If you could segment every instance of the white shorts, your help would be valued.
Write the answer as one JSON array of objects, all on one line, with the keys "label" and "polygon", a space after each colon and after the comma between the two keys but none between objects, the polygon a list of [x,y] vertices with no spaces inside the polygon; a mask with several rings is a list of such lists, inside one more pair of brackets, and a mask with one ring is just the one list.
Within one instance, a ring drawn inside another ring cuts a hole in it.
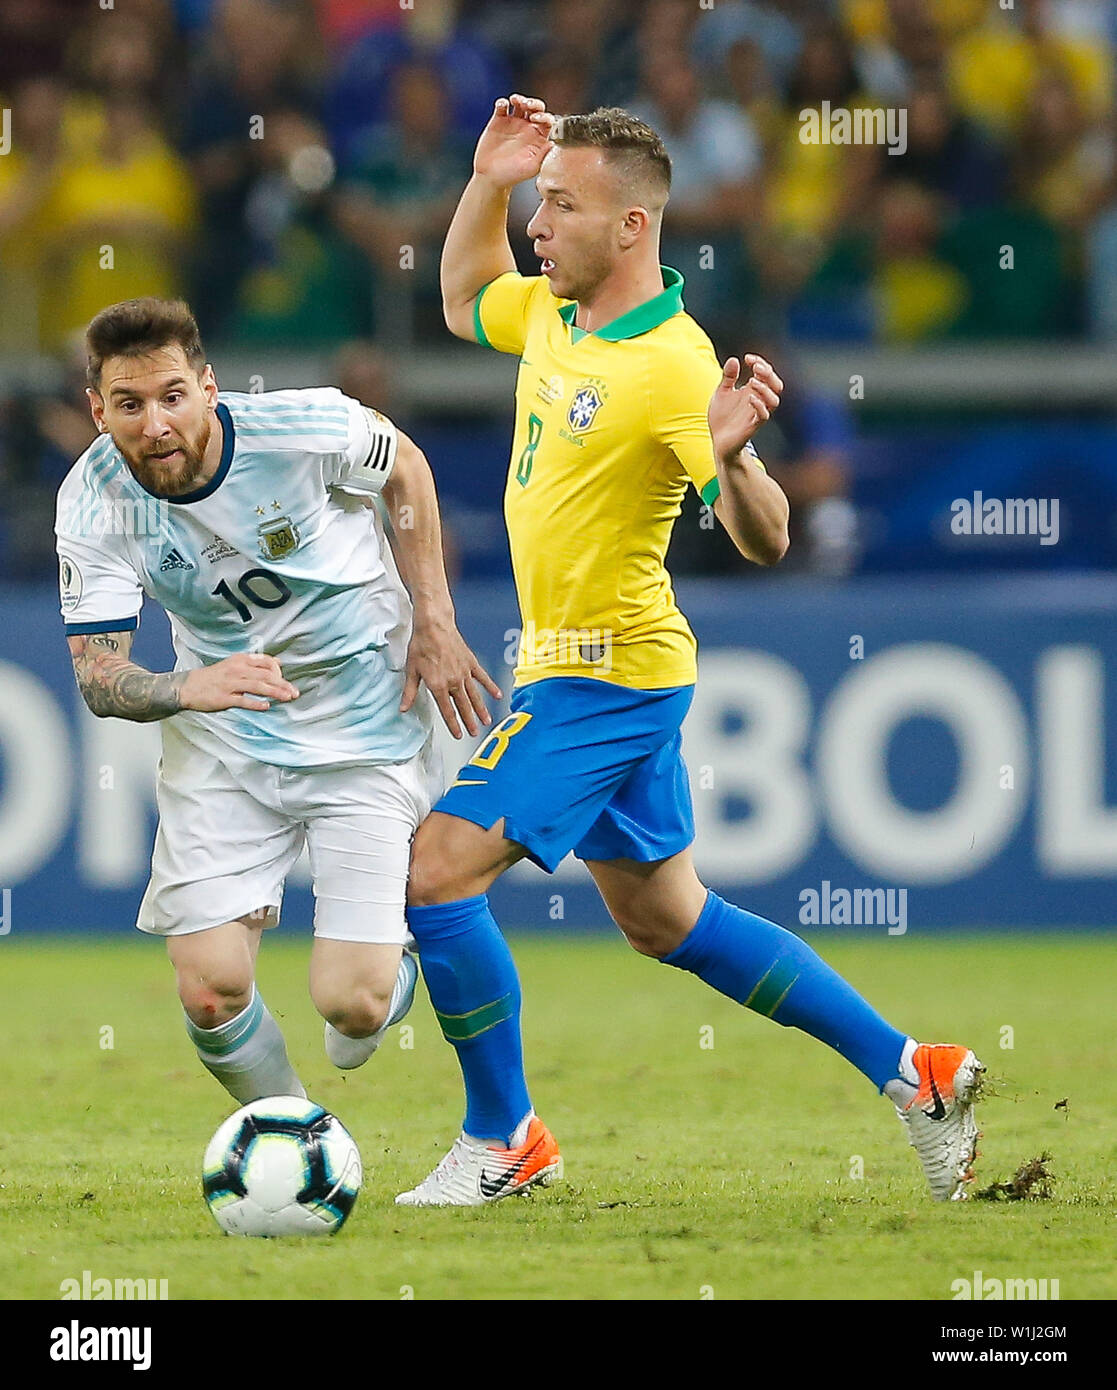
[{"label": "white shorts", "polygon": [[439,755],[430,740],[410,762],[293,770],[255,762],[223,747],[220,757],[190,741],[171,719],[162,727],[163,745],[157,788],[159,822],[152,859],[152,874],[135,923],[141,931],[162,936],[194,933],[258,912],[266,927],[278,924],[284,881],[304,847],[308,846],[315,899],[314,934],[325,939],[403,945],[410,939],[404,916],[411,839],[443,789]]}]

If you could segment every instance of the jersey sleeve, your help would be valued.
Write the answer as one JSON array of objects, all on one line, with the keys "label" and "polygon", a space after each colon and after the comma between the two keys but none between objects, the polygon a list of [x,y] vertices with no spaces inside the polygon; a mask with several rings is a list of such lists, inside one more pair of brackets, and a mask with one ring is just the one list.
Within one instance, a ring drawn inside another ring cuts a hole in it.
[{"label": "jersey sleeve", "polygon": [[500,351],[519,355],[523,353],[531,312],[538,302],[541,291],[551,298],[549,286],[543,277],[525,277],[514,271],[499,276],[479,292],[474,307],[474,333],[479,344]]},{"label": "jersey sleeve", "polygon": [[380,412],[334,389],[332,393],[345,412],[348,426],[344,448],[330,456],[326,470],[326,483],[345,492],[367,496],[379,494],[390,476],[394,465],[398,447],[398,432],[393,422]]},{"label": "jersey sleeve", "polygon": [[[674,354],[657,363],[650,386],[652,429],[655,438],[672,450],[704,502],[711,506],[721,494],[707,414],[710,399],[722,376],[722,369],[709,341],[695,346],[691,360],[683,365]],[[761,469],[763,465],[750,441],[745,448]]]},{"label": "jersey sleeve", "polygon": [[59,496],[56,530],[59,564],[60,608],[67,635],[116,631],[131,631],[137,628],[144,595],[141,580],[128,559],[113,543],[113,534],[82,534],[80,523],[80,497],[75,500],[64,484]]}]

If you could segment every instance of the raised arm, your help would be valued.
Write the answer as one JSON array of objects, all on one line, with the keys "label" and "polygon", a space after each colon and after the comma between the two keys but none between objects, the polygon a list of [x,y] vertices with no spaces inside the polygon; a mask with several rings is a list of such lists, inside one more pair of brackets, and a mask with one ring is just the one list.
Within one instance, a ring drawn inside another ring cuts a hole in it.
[{"label": "raised arm", "polygon": [[474,173],[462,195],[446,236],[441,261],[441,283],[444,315],[448,327],[454,335],[474,342],[473,319],[474,304],[480,291],[500,275],[517,269],[507,235],[508,204],[512,188],[526,179],[535,177],[551,145],[549,135],[553,120],[540,99],[514,95],[495,102],[494,113],[478,141],[474,159]]},{"label": "raised arm", "polygon": [[129,630],[67,636],[77,682],[88,708],[99,717],[116,717],[138,722],[149,722],[170,717],[185,709],[213,712],[234,707],[267,710],[271,700],[286,701],[297,697],[297,689],[283,678],[277,661],[270,656],[242,654],[189,672],[152,673],[128,659],[134,634]]}]

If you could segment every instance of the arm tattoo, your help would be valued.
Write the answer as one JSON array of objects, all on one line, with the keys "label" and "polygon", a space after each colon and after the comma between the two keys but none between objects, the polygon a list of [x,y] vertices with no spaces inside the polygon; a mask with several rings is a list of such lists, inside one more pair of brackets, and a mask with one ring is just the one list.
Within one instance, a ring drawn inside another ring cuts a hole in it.
[{"label": "arm tattoo", "polygon": [[92,712],[99,717],[113,716],[138,722],[148,722],[169,717],[181,710],[181,688],[188,672],[151,673],[129,660],[127,654],[131,646],[131,633],[110,633],[70,638],[75,673],[82,695]]}]

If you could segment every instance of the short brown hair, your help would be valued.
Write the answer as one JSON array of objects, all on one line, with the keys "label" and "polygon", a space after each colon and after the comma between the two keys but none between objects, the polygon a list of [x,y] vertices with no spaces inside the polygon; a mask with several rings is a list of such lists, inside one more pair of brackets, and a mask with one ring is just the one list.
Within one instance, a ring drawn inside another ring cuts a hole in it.
[{"label": "short brown hair", "polygon": [[199,374],[207,362],[197,323],[188,305],[183,301],[147,297],[125,301],[109,306],[93,318],[86,331],[87,381],[90,388],[99,389],[102,367],[107,359],[116,356],[145,356],[173,344],[181,347],[191,368]]},{"label": "short brown hair", "polygon": [[622,108],[597,108],[592,113],[560,117],[552,133],[553,142],[564,147],[596,147],[604,150],[627,184],[659,195],[655,200],[660,208],[669,196],[672,173],[671,160],[659,135],[648,125]]}]

